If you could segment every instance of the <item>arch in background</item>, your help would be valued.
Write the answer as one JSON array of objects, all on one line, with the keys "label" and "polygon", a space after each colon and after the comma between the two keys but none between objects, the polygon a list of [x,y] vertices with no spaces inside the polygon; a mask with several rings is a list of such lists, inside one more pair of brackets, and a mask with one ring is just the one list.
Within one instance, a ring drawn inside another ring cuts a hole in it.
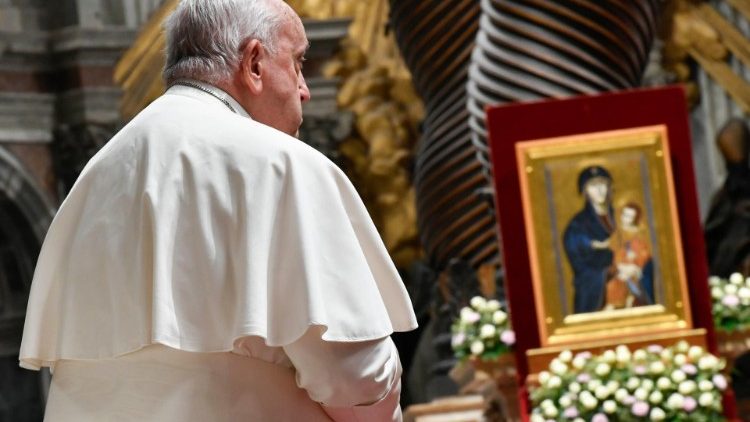
[{"label": "arch in background", "polygon": [[18,365],[18,356],[29,293],[35,264],[43,239],[55,213],[54,206],[13,155],[0,146],[0,393],[5,399],[0,407],[0,420],[32,420],[41,420],[49,381],[49,374],[46,370],[39,374],[21,369]]}]

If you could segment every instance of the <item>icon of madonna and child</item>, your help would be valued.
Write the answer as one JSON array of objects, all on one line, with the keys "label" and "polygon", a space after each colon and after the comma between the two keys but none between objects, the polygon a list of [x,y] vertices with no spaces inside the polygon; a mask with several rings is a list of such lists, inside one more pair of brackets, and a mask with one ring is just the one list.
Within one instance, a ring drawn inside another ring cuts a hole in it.
[{"label": "icon of madonna and child", "polygon": [[654,267],[648,233],[643,222],[644,209],[637,201],[626,198],[618,198],[623,205],[616,209],[613,205],[613,178],[603,166],[590,166],[583,169],[578,176],[578,193],[584,197],[584,206],[570,220],[563,233],[563,246],[573,273],[574,314],[629,308],[654,304]]}]

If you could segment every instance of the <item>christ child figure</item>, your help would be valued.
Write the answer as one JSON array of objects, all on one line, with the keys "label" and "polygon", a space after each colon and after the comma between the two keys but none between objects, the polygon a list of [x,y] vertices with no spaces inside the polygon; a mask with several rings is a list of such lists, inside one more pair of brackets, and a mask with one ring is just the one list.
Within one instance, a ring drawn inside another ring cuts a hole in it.
[{"label": "christ child figure", "polygon": [[622,207],[619,217],[619,225],[613,237],[612,247],[614,252],[613,275],[607,284],[607,290],[606,309],[616,309],[653,304],[653,273],[651,252],[645,231],[641,224],[642,207],[633,201],[627,203]]}]

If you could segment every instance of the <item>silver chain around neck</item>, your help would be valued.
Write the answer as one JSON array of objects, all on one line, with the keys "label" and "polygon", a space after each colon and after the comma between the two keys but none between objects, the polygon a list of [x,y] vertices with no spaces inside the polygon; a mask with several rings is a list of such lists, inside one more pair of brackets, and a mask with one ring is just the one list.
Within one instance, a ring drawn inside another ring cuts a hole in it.
[{"label": "silver chain around neck", "polygon": [[214,97],[220,101],[230,109],[233,113],[237,114],[237,112],[227,99],[221,96],[215,92],[198,84],[187,81],[177,81],[170,86],[180,85],[194,88],[206,93]]}]

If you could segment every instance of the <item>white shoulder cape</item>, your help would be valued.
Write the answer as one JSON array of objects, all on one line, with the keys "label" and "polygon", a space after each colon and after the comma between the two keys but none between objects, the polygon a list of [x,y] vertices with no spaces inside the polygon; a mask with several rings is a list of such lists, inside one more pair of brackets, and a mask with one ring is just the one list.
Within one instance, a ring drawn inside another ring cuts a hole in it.
[{"label": "white shoulder cape", "polygon": [[121,131],[90,161],[57,213],[44,242],[33,279],[20,355],[21,366],[33,368],[53,365],[58,359],[94,359],[115,357],[157,342],[179,350],[204,352],[232,350],[234,339],[250,335],[262,336],[270,347],[293,343],[312,325],[323,327],[325,341],[368,341],[417,327],[406,290],[362,202],[344,174],[321,154],[298,140],[232,112],[219,101],[191,88],[175,87],[153,103]]}]

